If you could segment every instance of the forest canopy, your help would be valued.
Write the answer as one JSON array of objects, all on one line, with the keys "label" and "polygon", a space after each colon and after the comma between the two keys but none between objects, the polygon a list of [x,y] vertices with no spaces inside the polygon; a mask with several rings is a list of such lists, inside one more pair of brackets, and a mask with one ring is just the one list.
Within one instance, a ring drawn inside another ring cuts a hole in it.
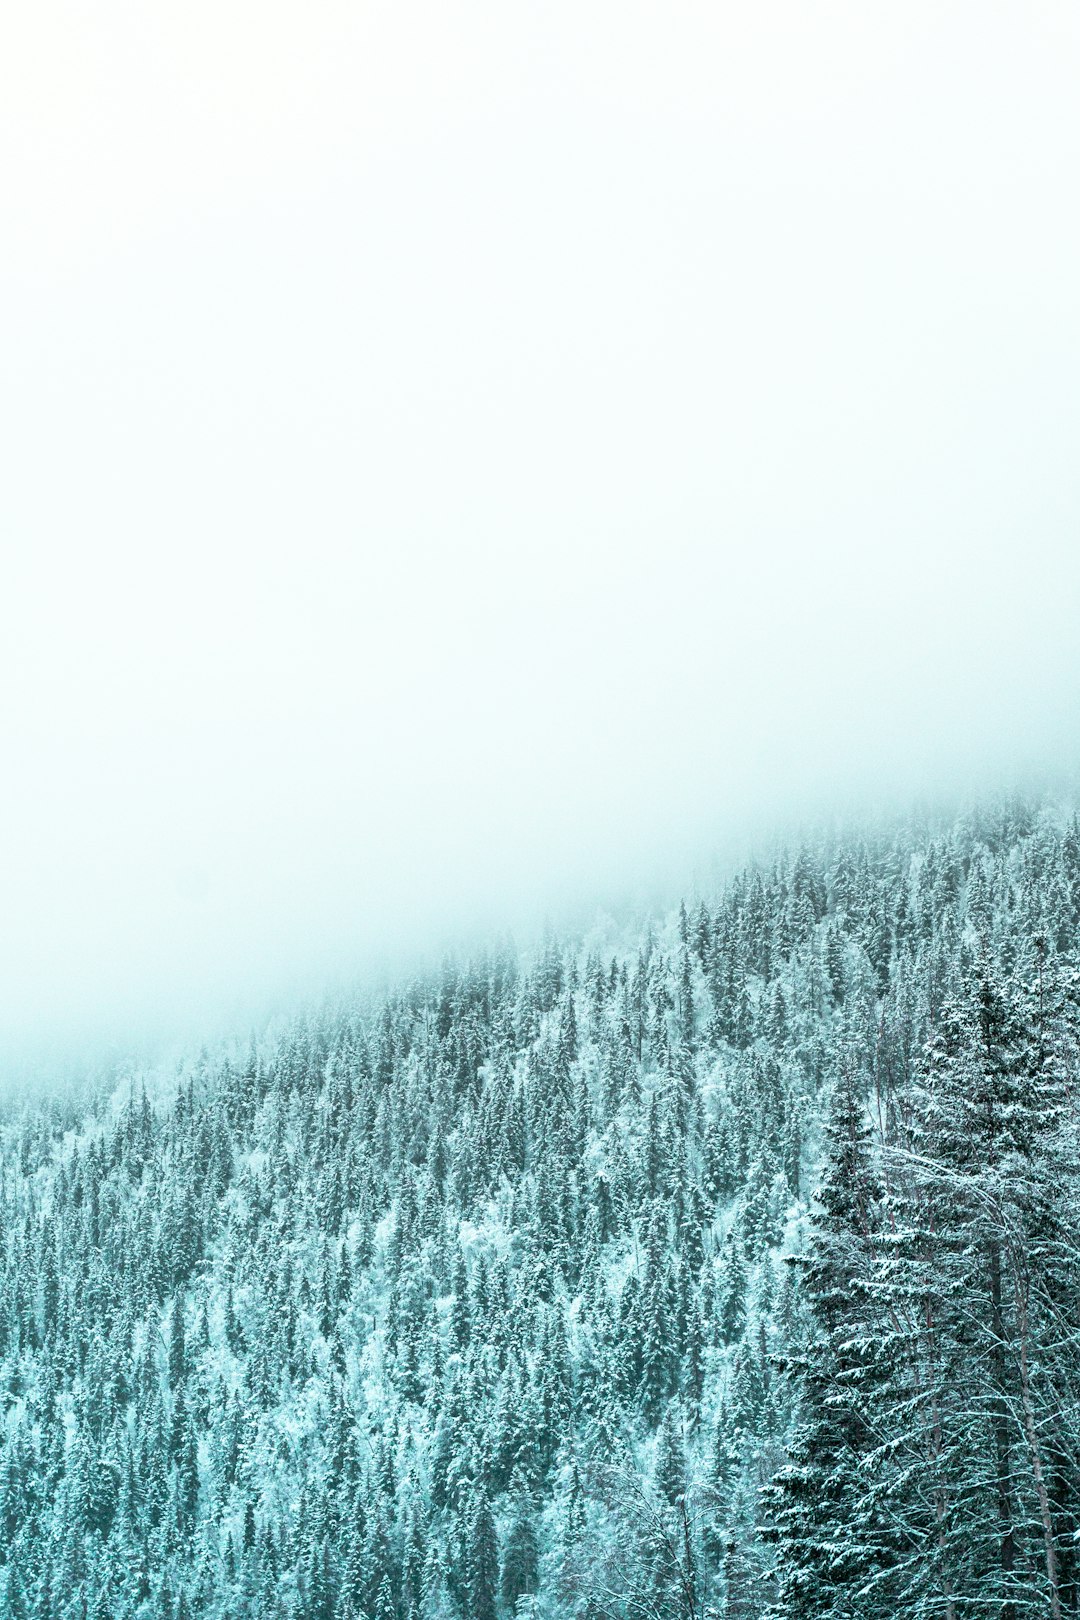
[{"label": "forest canopy", "polygon": [[373,997],[311,1011],[248,1041],[191,1055],[165,1085],[136,1073],[90,1104],[48,1098],[10,1111],[3,1125],[0,1197],[0,1593],[5,1616],[59,1620],[503,1620],[512,1615],[623,1620],[1072,1614],[1080,1604],[1080,957],[1080,829],[1068,811],[1016,800],[938,826],[913,818],[871,831],[810,839],[607,944],[551,933],[529,954],[502,945]]}]

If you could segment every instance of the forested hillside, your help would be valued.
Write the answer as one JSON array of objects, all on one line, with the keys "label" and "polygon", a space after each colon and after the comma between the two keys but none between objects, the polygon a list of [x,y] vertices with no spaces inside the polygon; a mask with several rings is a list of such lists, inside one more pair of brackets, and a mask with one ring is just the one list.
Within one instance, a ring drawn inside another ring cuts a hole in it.
[{"label": "forested hillside", "polygon": [[134,1077],[80,1118],[48,1100],[4,1124],[2,1173],[0,1585],[5,1616],[48,1619],[499,1620],[514,1614],[606,1620],[705,1620],[710,1617],[1058,1616],[1080,1604],[1080,1058],[1080,831],[1062,811],[1011,803],[938,827],[918,823],[808,842],[630,937],[599,943],[551,937],[527,959],[502,948],[368,1003],[312,1014],[239,1048],[193,1057],[164,1094]]}]

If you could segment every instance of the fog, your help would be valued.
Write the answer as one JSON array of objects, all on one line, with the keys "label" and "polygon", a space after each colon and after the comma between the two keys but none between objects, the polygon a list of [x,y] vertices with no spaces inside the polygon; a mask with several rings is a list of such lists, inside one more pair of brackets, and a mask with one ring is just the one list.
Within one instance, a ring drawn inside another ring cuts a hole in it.
[{"label": "fog", "polygon": [[711,855],[798,819],[1070,772],[1075,762],[1080,606],[1080,117],[1078,16],[1072,4],[612,4],[133,4],[40,3],[5,17],[0,65],[0,1057],[8,1075],[73,1054],[239,1026],[280,1001],[475,936],[699,883]]}]

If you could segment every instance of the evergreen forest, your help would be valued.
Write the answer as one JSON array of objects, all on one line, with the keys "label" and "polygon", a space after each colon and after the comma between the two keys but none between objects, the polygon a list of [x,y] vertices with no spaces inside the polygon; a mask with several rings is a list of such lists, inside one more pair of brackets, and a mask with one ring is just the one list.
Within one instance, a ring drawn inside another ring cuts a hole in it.
[{"label": "evergreen forest", "polygon": [[473,954],[379,994],[357,994],[161,1071],[125,1071],[97,1090],[7,1104],[0,1129],[0,1610],[7,1620],[845,1620],[890,1616],[1056,1620],[1080,1610],[1080,832],[1070,808],[1021,799],[985,804],[953,820],[925,816],[808,837],[653,920]]}]

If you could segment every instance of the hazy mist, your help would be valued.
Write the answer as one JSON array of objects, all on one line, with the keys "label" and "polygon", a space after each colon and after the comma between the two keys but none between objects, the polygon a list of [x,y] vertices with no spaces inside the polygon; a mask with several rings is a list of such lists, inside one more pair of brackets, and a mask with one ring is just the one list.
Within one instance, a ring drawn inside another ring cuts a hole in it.
[{"label": "hazy mist", "polygon": [[73,1048],[240,1023],[277,998],[441,942],[693,881],[709,851],[790,818],[1070,771],[1075,763],[1080,621],[1080,23],[1072,4],[343,4],[44,4],[14,8],[0,27],[0,1043],[10,1069]]}]

